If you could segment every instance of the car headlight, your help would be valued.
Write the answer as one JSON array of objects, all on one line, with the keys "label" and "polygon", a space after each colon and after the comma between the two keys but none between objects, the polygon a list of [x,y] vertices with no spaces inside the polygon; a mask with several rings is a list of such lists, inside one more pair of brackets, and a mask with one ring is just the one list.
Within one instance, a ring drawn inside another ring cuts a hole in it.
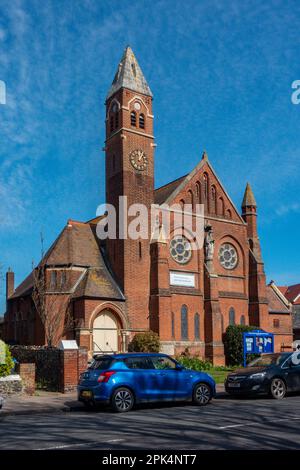
[{"label": "car headlight", "polygon": [[251,377],[248,378],[252,379],[256,379],[265,377],[266,373],[267,372],[262,372],[258,373],[255,373],[249,376]]}]

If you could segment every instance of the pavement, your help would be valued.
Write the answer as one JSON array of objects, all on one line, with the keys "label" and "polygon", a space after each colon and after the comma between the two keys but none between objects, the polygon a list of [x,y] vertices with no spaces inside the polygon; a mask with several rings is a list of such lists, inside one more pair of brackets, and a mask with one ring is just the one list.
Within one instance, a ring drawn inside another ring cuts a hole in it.
[{"label": "pavement", "polygon": [[188,450],[186,449],[203,450],[223,449],[248,450],[300,449],[300,395],[289,396],[282,400],[275,400],[268,397],[234,398],[225,394],[219,385],[217,397],[207,407],[198,407],[189,403],[155,404],[140,406],[128,413],[122,414],[115,413],[106,407],[90,411],[77,402],[75,393],[62,395],[42,393],[38,396],[20,400],[22,404],[16,405],[17,397],[8,399],[6,405],[6,412],[0,412],[0,450],[20,449],[45,450],[74,450],[78,449],[89,450],[150,450],[165,449]]}]

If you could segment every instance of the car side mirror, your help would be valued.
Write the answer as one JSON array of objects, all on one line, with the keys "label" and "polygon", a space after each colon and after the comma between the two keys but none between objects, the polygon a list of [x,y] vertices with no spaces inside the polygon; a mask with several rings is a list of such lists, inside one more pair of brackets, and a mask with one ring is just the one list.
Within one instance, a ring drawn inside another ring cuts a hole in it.
[{"label": "car side mirror", "polygon": [[176,370],[179,370],[180,371],[184,369],[184,367],[180,364],[176,364]]}]

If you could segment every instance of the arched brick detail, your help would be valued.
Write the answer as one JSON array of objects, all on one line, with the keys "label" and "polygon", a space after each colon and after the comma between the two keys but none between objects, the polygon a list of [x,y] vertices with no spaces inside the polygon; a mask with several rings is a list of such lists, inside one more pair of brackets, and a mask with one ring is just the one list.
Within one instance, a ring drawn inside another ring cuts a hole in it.
[{"label": "arched brick detail", "polygon": [[115,315],[118,320],[120,324],[120,329],[125,329],[129,328],[129,324],[127,319],[124,313],[119,307],[112,303],[108,302],[103,302],[96,307],[92,313],[89,320],[89,328],[91,329],[93,328],[93,324],[96,317],[100,315],[102,311],[107,310],[108,310]]}]

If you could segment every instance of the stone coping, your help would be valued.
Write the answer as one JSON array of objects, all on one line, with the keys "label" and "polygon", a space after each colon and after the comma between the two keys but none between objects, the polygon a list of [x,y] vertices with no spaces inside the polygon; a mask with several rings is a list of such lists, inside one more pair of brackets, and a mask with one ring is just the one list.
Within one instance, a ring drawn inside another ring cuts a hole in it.
[{"label": "stone coping", "polygon": [[17,374],[13,374],[9,375],[5,377],[0,377],[0,382],[6,382],[17,381],[21,381],[21,377]]}]

